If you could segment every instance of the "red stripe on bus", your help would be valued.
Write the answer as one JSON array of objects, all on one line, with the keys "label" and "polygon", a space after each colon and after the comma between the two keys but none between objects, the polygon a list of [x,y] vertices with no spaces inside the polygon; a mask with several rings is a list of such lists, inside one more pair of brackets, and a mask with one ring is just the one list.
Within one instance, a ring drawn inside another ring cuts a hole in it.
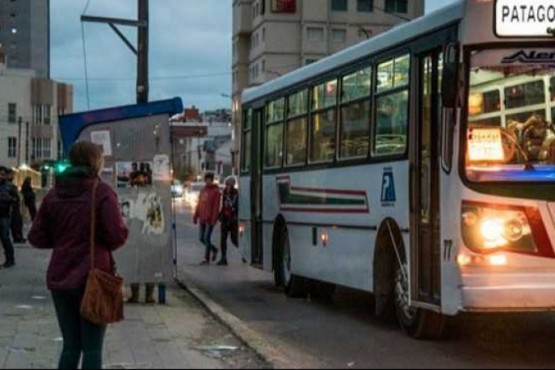
[{"label": "red stripe on bus", "polygon": [[369,213],[370,209],[369,208],[356,210],[357,209],[330,209],[308,208],[303,208],[285,207],[281,207],[281,210],[287,212],[313,213],[327,213],[325,214],[334,213],[352,214],[361,213]]},{"label": "red stripe on bus", "polygon": [[362,196],[366,197],[366,192],[362,191],[339,190],[333,189],[319,189],[313,188],[299,187],[295,187],[291,186],[291,191],[298,191],[314,193],[326,193],[330,194],[349,195],[355,195]]}]

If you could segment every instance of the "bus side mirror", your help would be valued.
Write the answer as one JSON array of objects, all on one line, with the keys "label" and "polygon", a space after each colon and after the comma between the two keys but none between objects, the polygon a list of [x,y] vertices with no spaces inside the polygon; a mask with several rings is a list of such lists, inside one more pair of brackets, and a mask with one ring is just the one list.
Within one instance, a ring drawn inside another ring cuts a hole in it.
[{"label": "bus side mirror", "polygon": [[459,65],[459,43],[450,43],[445,47],[444,54],[444,62],[441,87],[443,106],[446,108],[456,108],[457,106],[458,89],[459,85],[458,81]]}]

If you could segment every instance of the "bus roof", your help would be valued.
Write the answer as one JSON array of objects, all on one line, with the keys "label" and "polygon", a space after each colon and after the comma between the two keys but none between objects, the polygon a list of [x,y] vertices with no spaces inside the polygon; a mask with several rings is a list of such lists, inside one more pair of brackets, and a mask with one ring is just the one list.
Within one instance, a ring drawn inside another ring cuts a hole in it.
[{"label": "bus roof", "polygon": [[455,3],[409,22],[395,27],[388,31],[373,37],[368,40],[355,45],[312,64],[305,66],[301,68],[263,85],[251,88],[244,91],[243,96],[243,103],[249,103],[276,92],[327,72],[337,67],[349,64],[351,62],[361,59],[369,54],[400,44],[407,39],[407,35],[418,35],[425,34],[462,19],[464,14],[464,1],[460,0]]}]

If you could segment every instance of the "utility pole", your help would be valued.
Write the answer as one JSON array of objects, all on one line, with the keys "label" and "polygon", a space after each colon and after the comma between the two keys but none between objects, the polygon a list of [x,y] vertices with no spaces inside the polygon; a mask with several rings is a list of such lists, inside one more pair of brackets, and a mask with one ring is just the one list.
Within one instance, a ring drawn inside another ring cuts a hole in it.
[{"label": "utility pole", "polygon": [[138,32],[138,54],[137,87],[137,103],[148,103],[149,89],[149,52],[148,54],[149,46],[149,30],[148,26],[149,22],[149,0],[139,0],[138,18],[139,22],[143,22],[148,25],[145,27],[139,27]]},{"label": "utility pole", "polygon": [[[149,6],[149,0],[138,0],[138,20],[134,20],[81,15],[81,22],[108,24],[112,29],[122,40],[126,45],[137,57],[137,83],[136,90],[137,104],[141,104],[148,103],[149,97]],[[117,25],[121,26],[136,27],[138,30],[138,45],[136,49],[133,45],[119,29]]]}]

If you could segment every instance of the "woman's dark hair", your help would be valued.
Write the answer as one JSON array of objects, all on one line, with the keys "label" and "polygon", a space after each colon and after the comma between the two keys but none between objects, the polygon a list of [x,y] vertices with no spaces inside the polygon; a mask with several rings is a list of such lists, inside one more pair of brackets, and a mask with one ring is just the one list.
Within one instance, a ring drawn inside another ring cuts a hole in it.
[{"label": "woman's dark hair", "polygon": [[29,177],[26,177],[23,183],[24,188],[26,186],[31,186],[32,184],[32,178],[28,176]]},{"label": "woman's dark hair", "polygon": [[214,181],[215,179],[215,175],[212,173],[207,173],[204,178],[206,180],[204,181],[210,180]]},{"label": "woman's dark hair", "polygon": [[88,167],[92,170],[94,175],[97,176],[99,175],[103,166],[104,160],[103,155],[103,151],[102,147],[91,142],[81,141],[73,145],[69,153],[69,159],[72,166],[77,167]]}]

